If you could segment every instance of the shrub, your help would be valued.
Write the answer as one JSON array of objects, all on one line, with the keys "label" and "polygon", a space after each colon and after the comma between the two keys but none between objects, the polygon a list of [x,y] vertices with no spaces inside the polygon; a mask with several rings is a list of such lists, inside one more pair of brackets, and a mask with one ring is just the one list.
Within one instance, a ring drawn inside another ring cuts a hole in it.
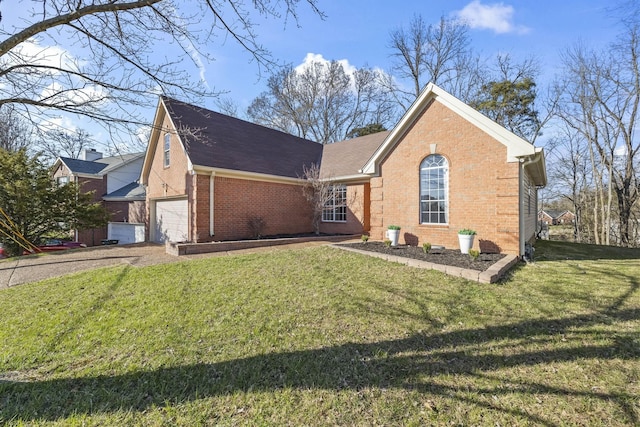
[{"label": "shrub", "polygon": [[429,253],[429,252],[431,249],[431,244],[427,242],[428,243],[423,243],[422,248],[424,253]]},{"label": "shrub", "polygon": [[459,230],[458,234],[465,235],[475,235],[477,234],[475,230],[466,228],[464,229]]},{"label": "shrub", "polygon": [[479,256],[480,255],[480,251],[475,249],[470,249],[469,252],[470,257],[475,261]]},{"label": "shrub", "polygon": [[390,241],[392,240],[386,239],[384,240],[384,244],[387,248],[390,247],[392,242]]},{"label": "shrub", "polygon": [[247,224],[251,234],[254,239],[260,239],[263,235],[264,230],[266,227],[266,221],[261,217],[257,216],[253,216],[248,219]]},{"label": "shrub", "polygon": [[390,230],[400,230],[401,228],[400,226],[394,225],[389,225],[388,228]]},{"label": "shrub", "polygon": [[365,234],[364,233],[361,237],[362,242],[365,243],[369,240],[369,236]]}]

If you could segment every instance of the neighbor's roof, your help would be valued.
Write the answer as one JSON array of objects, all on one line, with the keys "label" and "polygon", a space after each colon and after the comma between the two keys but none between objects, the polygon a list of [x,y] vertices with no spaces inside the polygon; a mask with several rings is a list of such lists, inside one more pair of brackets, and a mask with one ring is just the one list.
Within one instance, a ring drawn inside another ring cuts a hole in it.
[{"label": "neighbor's roof", "polygon": [[573,214],[573,213],[567,210],[559,210],[545,209],[541,211],[541,212],[545,213],[551,217],[551,218],[556,219],[560,217],[566,213]]},{"label": "neighbor's roof", "polygon": [[134,200],[145,200],[146,194],[145,187],[137,182],[132,182],[110,193],[103,196],[103,199],[109,201],[121,200],[125,201]]},{"label": "neighbor's roof", "polygon": [[212,111],[163,96],[161,100],[165,106],[172,122],[179,134],[184,147],[193,166],[197,166],[263,174],[292,178],[300,178],[303,174],[303,166],[309,166],[320,161],[322,153],[322,145],[318,143]]},{"label": "neighbor's roof", "polygon": [[109,172],[144,156],[144,153],[128,153],[116,156],[112,156],[90,161],[65,157],[59,157],[56,163],[61,162],[74,174],[95,175],[101,176]]},{"label": "neighbor's roof", "polygon": [[66,157],[59,157],[59,159],[72,173],[89,174],[97,174],[107,167],[107,164],[103,163],[99,163],[94,161],[88,161],[77,159],[70,158]]},{"label": "neighbor's roof", "polygon": [[322,178],[329,178],[334,179],[342,177],[349,177],[366,176],[359,172],[363,165],[367,162],[389,134],[389,131],[384,131],[348,140],[327,144],[323,148],[323,153],[320,174]]}]

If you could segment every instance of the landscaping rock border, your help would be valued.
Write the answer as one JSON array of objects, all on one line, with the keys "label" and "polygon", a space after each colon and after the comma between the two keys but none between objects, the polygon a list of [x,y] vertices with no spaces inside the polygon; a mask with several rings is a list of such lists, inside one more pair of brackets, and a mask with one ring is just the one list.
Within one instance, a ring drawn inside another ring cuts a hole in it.
[{"label": "landscaping rock border", "polygon": [[462,268],[443,264],[439,264],[405,257],[362,250],[342,245],[333,244],[332,247],[365,255],[379,258],[417,268],[436,270],[455,277],[460,277],[481,283],[494,283],[501,279],[520,259],[515,255],[506,255],[490,267],[484,271],[480,271]]}]

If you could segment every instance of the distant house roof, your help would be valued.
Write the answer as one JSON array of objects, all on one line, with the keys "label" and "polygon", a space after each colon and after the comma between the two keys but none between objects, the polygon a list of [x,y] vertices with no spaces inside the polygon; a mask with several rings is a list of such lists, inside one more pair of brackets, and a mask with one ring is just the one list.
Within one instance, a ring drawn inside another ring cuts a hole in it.
[{"label": "distant house roof", "polygon": [[121,155],[106,157],[91,161],[84,160],[65,157],[59,157],[56,162],[55,167],[61,162],[74,174],[92,175],[101,176],[106,174],[111,171],[142,157],[145,153],[129,153]]},{"label": "distant house roof", "polygon": [[164,96],[161,99],[178,133],[191,162],[195,166],[224,169],[293,178],[300,178],[303,174],[303,167],[320,162],[323,148],[321,144],[239,119],[218,113]]},{"label": "distant house roof", "polygon": [[121,188],[103,196],[103,200],[110,201],[124,201],[145,200],[146,194],[145,187],[137,182],[133,182],[121,187]]},{"label": "distant house roof", "polygon": [[64,163],[71,172],[77,174],[97,174],[107,167],[107,164],[103,163],[99,163],[95,161],[88,161],[77,159],[70,158],[66,157],[59,157],[59,160]]},{"label": "distant house roof", "polygon": [[359,171],[367,162],[389,134],[389,131],[384,131],[348,140],[327,144],[323,148],[323,153],[320,174],[323,178],[332,178],[363,176]]},{"label": "distant house roof", "polygon": [[553,219],[557,219],[566,214],[573,215],[573,213],[567,210],[559,210],[545,209],[540,212],[546,214]]}]

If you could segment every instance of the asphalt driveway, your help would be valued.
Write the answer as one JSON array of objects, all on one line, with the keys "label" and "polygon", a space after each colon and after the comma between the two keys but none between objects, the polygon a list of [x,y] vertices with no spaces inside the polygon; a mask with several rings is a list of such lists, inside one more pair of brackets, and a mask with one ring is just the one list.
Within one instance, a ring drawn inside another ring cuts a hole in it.
[{"label": "asphalt driveway", "polygon": [[140,267],[164,263],[184,261],[192,259],[270,251],[328,244],[328,241],[319,240],[313,242],[295,243],[279,246],[268,246],[259,248],[243,249],[230,252],[218,252],[177,256],[167,254],[164,245],[158,244],[145,243],[126,245],[100,246],[83,249],[63,251],[40,255],[23,256],[4,260],[0,260],[0,290],[26,283],[34,282],[77,272],[122,264]]}]

